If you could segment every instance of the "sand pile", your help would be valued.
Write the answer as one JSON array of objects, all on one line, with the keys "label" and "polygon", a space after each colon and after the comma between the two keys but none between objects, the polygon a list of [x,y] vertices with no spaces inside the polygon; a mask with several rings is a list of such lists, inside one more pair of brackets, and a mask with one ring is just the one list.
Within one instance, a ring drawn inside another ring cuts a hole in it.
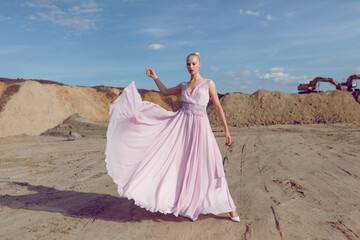
[{"label": "sand pile", "polygon": [[68,118],[62,123],[55,127],[56,128],[49,129],[40,135],[47,136],[57,136],[68,137],[69,140],[74,140],[78,138],[84,137],[101,136],[105,137],[106,131],[108,125],[108,121],[92,121],[82,117],[77,113],[72,115]]},{"label": "sand pile", "polygon": [[[301,124],[324,123],[360,123],[360,104],[355,100],[353,95],[349,92],[343,91],[331,91],[308,94],[290,94],[278,91],[274,92],[263,90],[259,90],[253,94],[229,93],[224,96],[220,100],[227,118],[227,122],[231,126],[273,125],[276,124]],[[212,106],[208,106],[208,110],[209,118],[212,126],[221,126],[221,125]]]},{"label": "sand pile", "polygon": [[[77,113],[86,118],[95,121],[100,121],[108,119],[108,107],[112,100],[103,91],[99,91],[91,87],[63,86],[56,84],[45,84],[38,81],[22,81],[24,82],[12,83],[2,82],[2,88],[6,88],[2,93],[1,97],[2,101],[2,108],[0,114],[0,137],[15,135],[19,134],[38,135],[50,128],[53,128],[70,116]],[[8,94],[8,89],[13,86],[17,86],[16,92],[10,90]],[[114,94],[118,95],[121,91],[113,87]]]},{"label": "sand pile", "polygon": [[[109,106],[119,95],[123,89],[103,86],[89,87],[70,86],[46,80],[25,80],[19,79],[13,80],[0,78],[0,137],[22,134],[33,135],[38,135],[63,123],[65,119],[77,113],[82,117],[92,121],[108,121]],[[287,124],[334,123],[360,123],[360,105],[359,94],[342,91],[332,91],[309,94],[290,94],[282,92],[272,92],[264,90],[259,90],[253,94],[231,93],[219,95],[229,126],[241,126]],[[182,105],[180,95],[174,96],[163,96],[158,92],[139,89],[140,94],[144,100],[154,102],[168,110],[177,111]],[[209,119],[213,127],[220,127],[221,125],[210,102],[208,109]],[[65,135],[63,125],[61,134],[55,132],[45,134],[55,134]]]},{"label": "sand pile", "polygon": [[181,96],[179,95],[165,96],[159,93],[159,92],[140,89],[138,91],[142,97],[143,101],[147,101],[156,103],[165,109],[169,111],[176,111],[182,107]]}]

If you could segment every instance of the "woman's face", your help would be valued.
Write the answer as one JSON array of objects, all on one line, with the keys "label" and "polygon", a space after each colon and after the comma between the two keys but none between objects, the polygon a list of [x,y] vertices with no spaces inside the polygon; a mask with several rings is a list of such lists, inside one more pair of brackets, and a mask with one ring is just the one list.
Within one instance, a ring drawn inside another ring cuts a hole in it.
[{"label": "woman's face", "polygon": [[193,56],[191,56],[187,58],[187,68],[190,74],[193,75],[194,75],[199,72],[199,69],[201,65],[201,63],[198,58],[199,57]]}]

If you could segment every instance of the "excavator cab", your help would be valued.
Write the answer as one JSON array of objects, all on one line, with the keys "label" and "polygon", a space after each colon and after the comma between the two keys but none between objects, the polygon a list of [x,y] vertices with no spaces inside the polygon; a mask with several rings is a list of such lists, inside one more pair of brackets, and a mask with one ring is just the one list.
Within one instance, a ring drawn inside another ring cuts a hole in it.
[{"label": "excavator cab", "polygon": [[357,85],[357,80],[359,80],[360,78],[360,74],[357,74],[353,75],[349,76],[349,77],[346,82],[347,83],[343,83],[347,86],[347,90],[350,91],[359,91],[359,89],[356,89]]},{"label": "excavator cab", "polygon": [[357,80],[353,80],[352,84],[352,88],[356,88],[357,86]]}]

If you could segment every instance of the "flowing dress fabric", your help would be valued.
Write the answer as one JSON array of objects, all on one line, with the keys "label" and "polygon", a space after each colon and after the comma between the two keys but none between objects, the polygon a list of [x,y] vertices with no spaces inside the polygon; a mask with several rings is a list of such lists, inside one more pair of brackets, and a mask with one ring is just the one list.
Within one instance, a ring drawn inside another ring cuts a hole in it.
[{"label": "flowing dress fabric", "polygon": [[205,79],[197,85],[190,95],[187,82],[182,84],[181,98],[184,106],[176,112],[167,111],[155,103],[143,101],[135,86],[135,81],[131,82],[117,99],[111,104],[109,124],[107,132],[106,157],[106,166],[109,174],[117,185],[119,194],[135,201],[135,204],[153,212],[172,213],[176,216],[180,215],[192,218],[197,218],[199,214],[211,213],[216,214],[233,211],[236,207],[230,195],[224,172],[220,151],[210,126],[206,110],[209,99],[209,80]]}]

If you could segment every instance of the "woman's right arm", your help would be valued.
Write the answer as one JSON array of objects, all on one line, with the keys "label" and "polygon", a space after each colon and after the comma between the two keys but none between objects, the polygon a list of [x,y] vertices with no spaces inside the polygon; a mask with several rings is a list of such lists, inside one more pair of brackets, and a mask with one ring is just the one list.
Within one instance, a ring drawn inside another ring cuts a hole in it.
[{"label": "woman's right arm", "polygon": [[182,83],[181,83],[174,87],[170,88],[166,88],[159,79],[155,73],[154,70],[145,68],[147,76],[152,77],[160,91],[160,93],[166,96],[167,95],[173,95],[180,94],[181,92],[182,87]]}]

